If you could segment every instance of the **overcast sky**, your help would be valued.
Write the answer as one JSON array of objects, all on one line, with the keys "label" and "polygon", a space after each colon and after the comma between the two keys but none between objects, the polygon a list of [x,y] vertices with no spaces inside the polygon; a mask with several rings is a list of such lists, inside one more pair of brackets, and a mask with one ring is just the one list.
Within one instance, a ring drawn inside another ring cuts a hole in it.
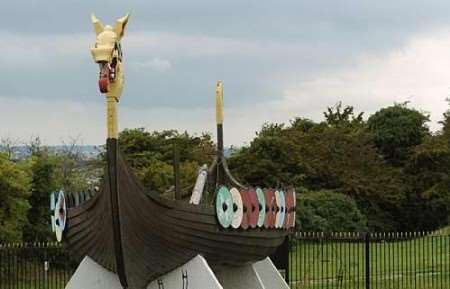
[{"label": "overcast sky", "polygon": [[381,107],[404,101],[431,114],[433,130],[447,107],[446,99],[450,91],[450,1],[350,1],[346,0],[334,1],[219,1],[207,0],[147,1],[83,1],[67,0],[61,1],[36,0],[32,1],[8,1],[2,4],[0,18],[0,136],[26,140],[33,136],[40,136],[46,144],[57,144],[71,136],[81,136],[84,144],[102,144],[105,138],[104,101],[97,88],[98,67],[92,62],[89,47],[96,40],[90,21],[90,13],[94,12],[106,25],[130,10],[131,16],[122,44],[126,63],[126,85],[120,106],[120,128],[144,127],[151,130],[174,128],[195,133],[206,131],[214,132],[214,97],[216,80],[223,80],[225,93],[225,144],[241,146],[251,140],[264,122],[285,122],[299,115],[319,121],[325,108],[341,101],[369,115]]}]

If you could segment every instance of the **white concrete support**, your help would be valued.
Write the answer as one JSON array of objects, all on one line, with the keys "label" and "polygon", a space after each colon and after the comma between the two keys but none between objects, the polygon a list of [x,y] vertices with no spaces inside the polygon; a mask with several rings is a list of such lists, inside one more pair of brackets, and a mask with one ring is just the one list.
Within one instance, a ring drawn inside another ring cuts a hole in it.
[{"label": "white concrete support", "polygon": [[216,272],[216,275],[224,289],[288,289],[290,288],[269,258],[263,260],[250,265],[235,267],[224,268]]},{"label": "white concrete support", "polygon": [[254,269],[257,273],[261,280],[264,285],[265,289],[289,289],[288,285],[280,273],[273,264],[269,257],[261,261],[257,262],[252,265]]},{"label": "white concrete support", "polygon": [[148,285],[147,289],[187,289],[223,289],[223,288],[217,279],[214,273],[211,269],[206,261],[202,256],[199,255],[194,258],[185,264],[156,280],[155,280]]},{"label": "white concrete support", "polygon": [[[147,289],[255,289],[290,289],[269,258],[250,265],[223,268],[214,273],[209,266],[207,262],[202,256],[198,255],[187,263],[154,281],[147,286]],[[90,258],[85,257],[68,283],[65,289],[122,289],[117,275],[105,269]]]},{"label": "white concrete support", "polygon": [[66,289],[122,289],[118,276],[102,267],[89,257],[86,256],[80,264],[76,271],[72,276],[65,288]]},{"label": "white concrete support", "polygon": [[243,266],[224,268],[216,272],[216,275],[222,285],[224,289],[265,289],[261,279],[255,270],[252,265],[247,265]]}]

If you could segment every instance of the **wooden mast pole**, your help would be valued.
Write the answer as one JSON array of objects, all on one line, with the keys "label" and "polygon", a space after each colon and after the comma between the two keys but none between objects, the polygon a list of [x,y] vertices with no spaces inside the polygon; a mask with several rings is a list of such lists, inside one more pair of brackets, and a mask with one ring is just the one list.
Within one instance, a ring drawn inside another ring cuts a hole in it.
[{"label": "wooden mast pole", "polygon": [[180,164],[179,149],[177,145],[177,139],[175,138],[172,143],[173,149],[173,163],[174,177],[175,197],[176,200],[181,200],[182,198],[180,183]]},{"label": "wooden mast pole", "polygon": [[217,179],[216,186],[224,185],[225,180],[224,177],[224,172],[222,164],[224,156],[223,132],[223,122],[224,118],[223,111],[223,85],[221,81],[217,81],[216,88],[216,115],[217,137],[217,164],[216,168],[217,172]]}]

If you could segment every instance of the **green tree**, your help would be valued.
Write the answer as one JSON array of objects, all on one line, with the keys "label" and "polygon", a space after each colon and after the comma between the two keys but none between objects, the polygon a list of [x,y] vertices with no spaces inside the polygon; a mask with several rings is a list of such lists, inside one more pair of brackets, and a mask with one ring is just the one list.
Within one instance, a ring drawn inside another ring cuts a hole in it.
[{"label": "green tree", "polygon": [[354,107],[350,106],[345,106],[343,109],[341,101],[333,107],[328,107],[326,112],[323,113],[325,118],[325,122],[330,126],[335,127],[346,127],[353,128],[357,127],[364,126],[364,122],[363,117],[364,113],[360,112],[359,114],[355,114]]},{"label": "green tree", "polygon": [[267,122],[257,134],[248,147],[244,147],[237,151],[230,159],[230,165],[234,175],[245,183],[252,185],[257,185],[269,187],[274,187],[285,184],[295,184],[301,182],[304,175],[304,171],[298,157],[298,143],[295,139],[287,137],[287,131],[284,124],[269,124]]},{"label": "green tree", "polygon": [[29,205],[28,200],[30,184],[30,179],[25,168],[18,164],[11,162],[5,154],[0,154],[0,242],[15,242],[22,241],[22,234],[23,228],[27,220],[26,216]]},{"label": "green tree", "polygon": [[170,130],[149,132],[142,128],[137,129],[127,129],[121,132],[119,138],[120,147],[130,165],[134,168],[137,175],[142,182],[144,186],[160,192],[173,191],[174,178],[173,167],[175,150],[179,157],[180,167],[180,183],[185,192],[194,184],[198,168],[205,163],[210,164],[215,154],[215,148],[210,135],[206,134],[199,136],[191,136],[187,132],[181,133],[175,130]]},{"label": "green tree", "polygon": [[[446,109],[448,110],[443,114],[443,120],[439,122],[442,126],[442,134],[449,143],[450,143],[450,109]],[[450,106],[450,98],[445,99]]]},{"label": "green tree", "polygon": [[[29,146],[31,154],[27,161],[31,175],[31,193],[29,200],[31,207],[27,215],[28,221],[24,230],[24,240],[31,242],[54,240],[50,225],[50,202],[49,197],[52,192],[63,190],[66,194],[71,193],[79,193],[91,187],[90,182],[100,178],[100,174],[97,166],[93,166],[91,161],[82,161],[81,154],[74,141],[68,145],[66,143],[61,151],[50,152],[48,147],[42,145],[37,137]],[[95,161],[93,163],[97,165]]]},{"label": "green tree", "polygon": [[286,185],[292,185],[314,191],[328,190],[344,194],[354,199],[362,212],[368,216],[368,222],[371,230],[393,229],[399,225],[398,220],[395,216],[405,197],[404,181],[399,169],[391,166],[383,160],[373,142],[373,136],[366,128],[361,112],[356,115],[352,107],[340,108],[342,107],[329,108],[325,115],[325,121],[317,123],[301,118],[294,119],[289,126],[282,124],[265,124],[249,146],[241,149],[231,157],[229,162],[234,174],[248,184],[276,187]]},{"label": "green tree", "polygon": [[429,129],[426,124],[429,120],[429,116],[415,109],[408,108],[406,103],[402,104],[396,104],[387,108],[383,108],[370,116],[367,123],[369,130],[373,133],[375,144],[387,160],[394,165],[401,166],[409,156],[414,146],[421,144],[425,137],[430,135]]},{"label": "green tree", "polygon": [[404,168],[405,172],[409,178],[408,183],[410,187],[404,205],[403,215],[404,223],[408,225],[410,230],[418,228],[429,230],[433,230],[446,225],[449,223],[450,209],[450,149],[449,144],[445,133],[427,137],[422,143],[414,148],[408,161]]},{"label": "green tree", "polygon": [[50,214],[49,199],[50,193],[61,189],[61,183],[57,176],[58,164],[58,159],[54,156],[49,155],[47,151],[41,148],[39,151],[34,153],[29,160],[32,181],[31,182],[31,193],[29,200],[31,207],[28,212],[27,217],[28,221],[24,229],[24,240],[31,242],[51,240]]},{"label": "green tree", "polygon": [[308,191],[298,195],[296,219],[302,231],[329,232],[342,232],[367,231],[367,222],[366,218],[360,211],[355,201],[351,198],[343,194],[337,193],[330,191]]}]

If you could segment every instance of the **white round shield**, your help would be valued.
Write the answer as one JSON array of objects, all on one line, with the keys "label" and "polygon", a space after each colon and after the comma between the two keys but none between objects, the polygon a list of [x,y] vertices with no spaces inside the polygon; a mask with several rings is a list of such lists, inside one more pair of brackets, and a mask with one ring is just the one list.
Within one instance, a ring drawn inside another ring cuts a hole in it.
[{"label": "white round shield", "polygon": [[280,221],[281,203],[280,191],[278,190],[275,191],[276,210],[275,226],[273,227],[278,228],[279,228]]},{"label": "white round shield", "polygon": [[67,210],[65,197],[63,192],[61,190],[58,194],[58,196],[55,208],[55,230],[57,241],[60,242],[62,241],[62,237],[66,224]]},{"label": "white round shield", "polygon": [[277,190],[275,193],[277,208],[276,219],[275,224],[275,228],[281,228],[283,227],[285,212],[285,205],[284,192],[282,191]]},{"label": "white round shield", "polygon": [[234,188],[230,188],[230,192],[232,196],[233,204],[233,218],[231,224],[232,228],[236,229],[240,227],[242,221],[243,215],[243,204],[241,195],[238,189]]},{"label": "white round shield", "polygon": [[280,191],[280,210],[279,212],[280,214],[278,228],[283,228],[284,224],[284,221],[286,213],[286,204],[285,195],[284,191]]}]

